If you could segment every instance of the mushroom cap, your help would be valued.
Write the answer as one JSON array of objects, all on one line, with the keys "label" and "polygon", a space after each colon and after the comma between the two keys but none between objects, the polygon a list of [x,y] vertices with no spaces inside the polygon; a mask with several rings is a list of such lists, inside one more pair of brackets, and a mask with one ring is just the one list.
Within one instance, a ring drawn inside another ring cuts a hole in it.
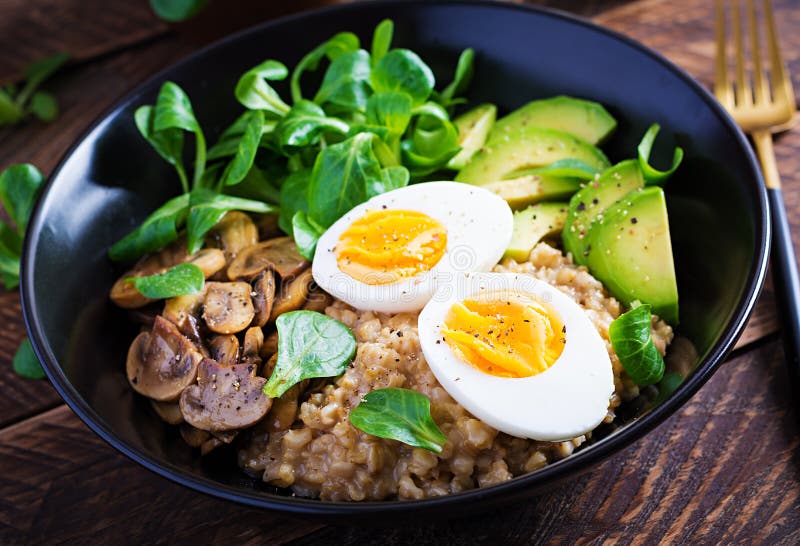
[{"label": "mushroom cap", "polygon": [[160,402],[172,402],[179,398],[183,390],[195,380],[198,365],[202,358],[193,343],[181,334],[173,324],[162,317],[157,316],[151,332],[143,332],[136,337],[129,348],[126,365],[128,379],[133,389],[143,395]]},{"label": "mushroom cap", "polygon": [[280,237],[261,242],[241,250],[228,268],[227,273],[229,279],[234,280],[242,279],[249,280],[266,269],[271,269],[283,278],[293,277],[308,267],[310,263],[299,254],[296,245],[291,237]]},{"label": "mushroom cap", "polygon": [[258,229],[248,214],[238,211],[229,211],[222,218],[206,235],[207,244],[222,250],[228,264],[236,257],[241,250],[257,243],[259,238]]},{"label": "mushroom cap", "polygon": [[311,269],[307,269],[291,280],[285,280],[282,284],[273,304],[270,317],[270,321],[275,321],[280,314],[300,309],[306,301],[313,279]]},{"label": "mushroom cap", "polygon": [[150,400],[151,405],[156,413],[162,420],[171,425],[178,425],[184,422],[183,416],[180,410],[179,404],[175,402],[158,402],[154,400]]},{"label": "mushroom cap", "polygon": [[251,286],[244,282],[208,282],[206,286],[206,295],[204,301],[203,317],[209,329],[219,334],[233,334],[241,331],[249,326],[255,315],[255,311],[251,297]]},{"label": "mushroom cap", "polygon": [[185,421],[197,428],[210,431],[227,431],[249,427],[261,420],[269,410],[273,401],[262,391],[267,379],[255,375],[255,365],[242,364],[226,367],[211,359],[203,359],[198,368],[198,381],[184,390],[180,398],[180,405]]},{"label": "mushroom cap", "polygon": [[211,358],[224,366],[232,366],[238,362],[240,346],[239,339],[234,335],[231,334],[227,335],[219,335],[215,336],[209,341],[208,345]]},{"label": "mushroom cap", "polygon": [[253,326],[263,327],[269,320],[275,296],[276,288],[275,276],[272,270],[265,270],[256,277],[252,282],[253,291],[252,294],[254,307],[256,312],[253,321]]}]

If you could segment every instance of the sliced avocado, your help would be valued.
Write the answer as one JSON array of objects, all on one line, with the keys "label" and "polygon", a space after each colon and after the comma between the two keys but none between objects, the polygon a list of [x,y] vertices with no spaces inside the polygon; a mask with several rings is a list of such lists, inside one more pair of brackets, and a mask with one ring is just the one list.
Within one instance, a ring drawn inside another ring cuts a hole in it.
[{"label": "sliced avocado", "polygon": [[459,135],[457,141],[462,150],[449,160],[447,167],[456,170],[463,168],[477,151],[483,146],[495,121],[497,109],[495,105],[486,103],[479,105],[456,118],[452,123],[457,127]]},{"label": "sliced avocado", "polygon": [[542,167],[563,159],[576,159],[582,161],[599,170],[605,170],[609,165],[608,160],[601,150],[571,134],[560,131],[530,126],[525,126],[492,144],[486,144],[457,175],[455,180],[467,183],[481,185],[500,180],[508,173],[529,168]]},{"label": "sliced avocado", "polygon": [[597,145],[607,138],[617,125],[615,119],[598,103],[565,96],[557,96],[552,98],[533,101],[517,109],[496,122],[489,135],[487,143],[491,144],[515,133],[520,127],[535,126],[560,130],[570,133],[592,144]]},{"label": "sliced avocado", "polygon": [[636,300],[652,305],[653,312],[670,324],[678,324],[678,294],[673,259],[666,203],[662,188],[654,186],[634,190],[606,210],[592,225],[588,233],[587,264],[592,274],[604,283],[612,294],[626,305]]},{"label": "sliced avocado", "polygon": [[544,238],[558,233],[563,227],[567,212],[567,203],[547,202],[533,205],[523,210],[516,211],[513,216],[513,229],[511,241],[503,257],[514,259],[518,262],[527,261],[531,251],[538,242]]},{"label": "sliced avocado", "polygon": [[531,174],[517,178],[492,182],[483,186],[506,200],[511,208],[515,210],[521,209],[529,205],[543,201],[567,198],[580,189],[582,181],[576,178],[566,178],[544,175]]},{"label": "sliced avocado", "polygon": [[553,176],[574,178],[578,178],[584,180],[592,180],[601,172],[587,163],[574,159],[563,159],[546,166],[532,169],[526,169],[509,173],[504,176],[505,180],[531,174],[547,174]]},{"label": "sliced avocado", "polygon": [[644,180],[637,160],[626,160],[606,170],[595,180],[588,183],[571,197],[569,210],[562,237],[565,250],[572,253],[574,263],[586,265],[586,237],[593,221],[609,207],[633,190],[644,187]]}]

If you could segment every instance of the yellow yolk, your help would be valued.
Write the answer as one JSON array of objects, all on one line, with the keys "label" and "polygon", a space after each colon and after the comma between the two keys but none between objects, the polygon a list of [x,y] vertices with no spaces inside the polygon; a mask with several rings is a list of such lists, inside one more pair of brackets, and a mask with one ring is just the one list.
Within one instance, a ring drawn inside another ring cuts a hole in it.
[{"label": "yellow yolk", "polygon": [[353,222],[341,236],[335,248],[338,268],[356,280],[372,285],[388,284],[432,269],[444,255],[447,244],[447,233],[445,227],[435,219],[423,213],[407,210],[383,209],[367,212],[364,216]]},{"label": "yellow yolk", "polygon": [[535,375],[548,369],[560,356],[566,342],[566,329],[553,309],[530,295],[513,291],[482,294],[477,298],[455,303],[448,312],[442,331],[443,337],[452,350],[461,358],[485,373],[503,377],[517,378]]}]

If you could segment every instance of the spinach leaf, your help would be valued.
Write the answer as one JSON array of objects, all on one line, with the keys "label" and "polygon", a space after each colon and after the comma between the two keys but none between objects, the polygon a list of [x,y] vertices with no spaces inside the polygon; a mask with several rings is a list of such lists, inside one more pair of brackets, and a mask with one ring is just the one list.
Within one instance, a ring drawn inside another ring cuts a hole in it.
[{"label": "spinach leaf", "polygon": [[131,260],[164,247],[178,238],[178,230],[185,222],[189,207],[189,194],[183,194],[168,201],[151,214],[147,218],[140,226],[109,248],[109,256],[112,261],[124,261]]},{"label": "spinach leaf", "polygon": [[197,265],[190,263],[184,263],[174,266],[163,273],[147,276],[127,278],[125,282],[131,282],[141,294],[150,299],[164,299],[183,295],[196,294],[202,290],[205,280],[203,272]]},{"label": "spinach leaf", "polygon": [[262,391],[272,398],[280,397],[292,386],[305,379],[320,377],[332,377],[342,374],[354,355],[356,348],[356,340],[349,328],[343,324],[318,312],[308,311],[294,311],[280,314],[276,321],[278,336],[278,355],[275,369]]},{"label": "spinach leaf", "polygon": [[683,382],[684,378],[681,374],[675,371],[670,371],[665,373],[658,385],[658,393],[656,397],[653,401],[654,406],[658,405],[667,399],[680,385]]},{"label": "spinach leaf", "polygon": [[369,92],[370,70],[370,60],[369,53],[362,49],[343,54],[332,61],[325,74],[320,88],[314,98],[314,102],[321,105],[326,103],[330,103],[348,110],[365,111]]},{"label": "spinach leaf", "polygon": [[263,202],[225,195],[203,188],[197,188],[190,193],[190,207],[187,222],[187,234],[188,250],[191,255],[197,252],[203,245],[205,235],[214,225],[218,223],[227,212],[234,210],[238,210],[259,213],[266,213],[275,212],[276,208]]},{"label": "spinach leaf", "polygon": [[293,71],[290,80],[290,89],[293,102],[296,103],[303,99],[300,83],[301,76],[306,71],[311,71],[316,70],[321,60],[325,57],[333,61],[345,53],[356,51],[360,48],[360,42],[358,38],[355,34],[348,32],[343,32],[335,35],[327,41],[319,45],[305,56],[300,61]]},{"label": "spinach leaf", "polygon": [[21,261],[19,255],[10,252],[5,249],[0,248],[0,278],[7,289],[11,290],[15,288],[19,285],[19,275],[20,263]]},{"label": "spinach leaf", "polygon": [[423,177],[445,166],[449,160],[461,150],[458,144],[458,131],[454,124],[450,122],[446,111],[440,106],[434,103],[427,103],[414,110],[419,117],[415,124],[410,138],[405,140],[401,143],[404,164],[408,167],[414,177]]},{"label": "spinach leaf", "polygon": [[402,166],[387,167],[382,169],[379,181],[374,179],[368,184],[367,190],[367,194],[371,197],[406,186],[410,179],[410,174],[407,168]]},{"label": "spinach leaf", "polygon": [[203,9],[207,3],[207,0],[150,0],[150,4],[153,10],[158,17],[169,22],[181,22],[190,18]]},{"label": "spinach leaf", "polygon": [[446,106],[453,104],[456,96],[463,94],[471,81],[474,70],[474,51],[470,48],[463,50],[459,57],[453,81],[443,90],[439,98],[442,103]]},{"label": "spinach leaf", "polygon": [[317,157],[312,173],[308,191],[309,202],[308,207],[309,217],[322,226],[327,228],[353,207],[365,201],[374,195],[370,190],[373,186],[373,182],[381,180],[381,167],[372,149],[373,134],[367,133],[360,133],[342,142],[323,149]]},{"label": "spinach leaf", "polygon": [[439,454],[448,439],[432,419],[430,412],[430,400],[423,394],[413,390],[398,388],[387,388],[373,391],[362,398],[360,404],[350,412],[349,419],[352,425],[365,433],[382,438],[396,440],[411,446],[423,448]]},{"label": "spinach leaf", "polygon": [[385,91],[374,94],[370,97],[366,106],[366,115],[367,123],[386,127],[390,134],[399,136],[403,134],[408,126],[411,119],[411,109],[412,105],[411,98],[408,94],[394,91]]},{"label": "spinach leaf", "polygon": [[41,379],[45,377],[45,373],[41,366],[36,356],[29,338],[25,338],[19,347],[13,359],[12,365],[15,372],[20,376],[32,379]]},{"label": "spinach leaf", "polygon": [[383,19],[376,27],[373,34],[371,53],[371,61],[373,66],[383,58],[389,50],[391,45],[394,29],[393,21],[389,19]]},{"label": "spinach leaf", "polygon": [[292,232],[294,240],[300,254],[309,261],[313,260],[314,254],[318,240],[321,237],[325,230],[314,224],[304,211],[298,210],[292,218]]},{"label": "spinach leaf", "polygon": [[656,137],[660,129],[659,124],[652,124],[637,147],[639,163],[644,178],[647,184],[658,184],[662,183],[677,170],[684,156],[684,152],[682,148],[676,147],[673,154],[672,166],[667,171],[661,171],[653,167],[649,163],[649,157]]},{"label": "spinach leaf", "polygon": [[262,110],[279,118],[286,114],[291,109],[280,97],[278,93],[266,82],[284,80],[288,74],[288,70],[284,64],[274,60],[268,60],[244,73],[238,81],[235,91],[235,95],[238,101],[246,107],[253,110]]},{"label": "spinach leaf", "polygon": [[154,130],[155,108],[148,104],[137,109],[134,116],[136,125],[140,133],[151,145],[158,154],[177,170],[183,191],[189,191],[189,185],[182,157],[184,137],[183,131],[177,128],[158,131]]},{"label": "spinach leaf", "polygon": [[293,235],[293,218],[298,211],[308,213],[308,190],[311,178],[311,169],[305,169],[291,173],[284,182],[280,190],[280,205],[279,226],[286,234]]},{"label": "spinach leaf", "polygon": [[278,124],[275,130],[279,146],[288,156],[297,148],[316,145],[325,132],[331,132],[343,135],[347,134],[350,129],[347,123],[335,118],[327,116],[322,108],[313,102],[305,100],[299,100],[291,110]]},{"label": "spinach leaf", "polygon": [[167,81],[161,86],[154,110],[152,130],[157,133],[179,129],[195,134],[195,161],[193,177],[193,182],[196,186],[198,181],[202,179],[206,161],[206,145],[204,135],[194,114],[190,100],[184,91],[173,82]]},{"label": "spinach leaf", "polygon": [[27,227],[28,220],[38,197],[43,180],[43,175],[31,164],[18,164],[8,168],[0,174],[0,200],[20,235],[23,235]]},{"label": "spinach leaf", "polygon": [[220,181],[220,186],[231,186],[242,182],[252,167],[258,150],[261,139],[264,123],[264,115],[262,111],[256,110],[245,114],[246,119],[244,125],[242,134],[238,144],[236,153],[225,169]]},{"label": "spinach leaf", "polygon": [[389,52],[376,63],[370,77],[372,88],[376,93],[387,91],[396,91],[405,93],[409,95],[414,106],[423,104],[429,97],[434,87],[435,83],[433,72],[419,57],[416,53],[406,49],[396,49]]},{"label": "spinach leaf", "polygon": [[609,335],[613,348],[630,378],[638,385],[645,386],[657,383],[663,378],[665,366],[663,359],[655,346],[651,336],[651,309],[649,305],[641,304],[621,315],[609,325]]},{"label": "spinach leaf", "polygon": [[58,106],[55,98],[52,94],[42,91],[37,91],[31,98],[29,109],[39,120],[46,122],[50,122],[56,119],[59,113]]}]

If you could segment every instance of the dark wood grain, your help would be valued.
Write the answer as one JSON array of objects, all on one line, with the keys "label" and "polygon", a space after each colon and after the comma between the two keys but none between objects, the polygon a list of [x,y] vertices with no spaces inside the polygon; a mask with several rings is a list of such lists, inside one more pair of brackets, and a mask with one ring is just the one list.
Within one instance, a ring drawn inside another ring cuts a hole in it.
[{"label": "dark wood grain", "polygon": [[[215,542],[258,543],[497,543],[731,543],[800,544],[800,448],[796,417],[785,410],[792,406],[776,333],[778,326],[771,289],[768,284],[735,354],[684,409],[642,440],[585,475],[522,505],[482,517],[431,524],[404,522],[385,528],[329,527],[244,508],[196,494],[145,471],[104,444],[64,406],[48,383],[19,379],[10,372],[10,359],[24,333],[17,294],[0,290],[0,435],[0,468],[15,470],[0,474],[0,543],[49,543],[54,536],[67,543]],[[52,125],[34,123],[0,132],[0,169],[13,162],[31,161],[48,174],[66,149],[100,113],[139,82],[215,36],[207,27],[218,15],[211,9],[203,17],[168,34],[159,22],[148,28],[146,1],[115,4],[109,12],[118,22],[82,31],[106,5],[96,0],[0,0],[0,79],[21,69],[22,61],[73,43],[84,61],[69,67],[47,86],[58,95],[64,114]],[[537,3],[596,17],[597,21],[655,48],[706,84],[711,83],[713,48],[712,2],[705,0],[543,0]],[[797,246],[800,234],[800,130],[781,135],[776,148]],[[782,43],[794,75],[800,75],[800,11],[795,0],[775,0]],[[17,48],[6,28],[18,38],[27,30],[8,26],[10,20],[40,24],[52,34],[41,43]],[[278,14],[265,8],[263,12],[228,17],[228,30]],[[279,10],[300,9],[326,0],[304,0]],[[74,17],[86,9],[94,16],[77,21]],[[129,29],[141,27],[148,31],[138,35]]]},{"label": "dark wood grain", "polygon": [[800,457],[797,418],[785,409],[791,405],[779,343],[774,340],[727,363],[686,407],[645,438],[579,478],[523,504],[482,516],[431,523],[403,522],[377,529],[345,525],[329,527],[244,508],[196,494],[138,467],[105,444],[63,406],[0,431],[0,457],[5,468],[15,468],[0,478],[0,544],[26,540],[38,543],[54,535],[67,542],[94,541],[135,543],[168,537],[172,542],[208,541],[267,542],[275,544],[302,538],[301,543],[337,544],[478,543],[592,543],[607,539],[623,542],[656,543],[663,539],[677,543],[700,542],[795,544],[800,540],[800,487],[796,479]]}]

